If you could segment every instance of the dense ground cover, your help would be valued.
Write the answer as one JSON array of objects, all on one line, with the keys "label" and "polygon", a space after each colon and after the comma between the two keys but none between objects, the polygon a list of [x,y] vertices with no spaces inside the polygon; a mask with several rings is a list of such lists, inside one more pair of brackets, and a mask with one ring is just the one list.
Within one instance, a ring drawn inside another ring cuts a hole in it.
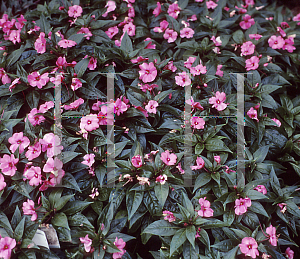
[{"label": "dense ground cover", "polygon": [[[300,14],[294,14],[287,8],[265,1],[209,0],[190,0],[157,2],[140,0],[114,1],[79,0],[71,1],[51,0],[38,5],[32,1],[21,1],[16,4],[3,1],[0,23],[0,78],[2,82],[0,89],[0,258],[49,258],[54,253],[35,245],[32,239],[41,223],[52,224],[57,231],[61,248],[67,258],[227,258],[299,258],[300,198],[299,192],[300,160],[300,111],[299,76]],[[244,76],[244,113],[245,171],[244,178],[237,175],[237,94],[239,87],[237,72]],[[187,185],[187,176],[193,179]]]}]

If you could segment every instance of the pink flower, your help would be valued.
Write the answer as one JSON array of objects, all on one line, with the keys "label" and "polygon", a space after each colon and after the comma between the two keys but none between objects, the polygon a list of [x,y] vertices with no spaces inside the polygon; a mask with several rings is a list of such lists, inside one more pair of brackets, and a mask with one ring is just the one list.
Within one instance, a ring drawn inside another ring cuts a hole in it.
[{"label": "pink flower", "polygon": [[157,75],[157,70],[153,63],[153,62],[148,63],[150,64],[144,63],[138,66],[141,70],[139,72],[140,76],[139,79],[140,79],[145,83],[151,82],[154,81]]},{"label": "pink flower", "polygon": [[257,69],[259,66],[259,58],[256,56],[252,56],[251,58],[246,60],[246,65],[245,67],[247,70],[248,71]]},{"label": "pink flower", "polygon": [[166,29],[164,35],[163,34],[164,39],[167,39],[168,41],[168,43],[172,43],[173,42],[177,39],[178,33],[175,31],[171,29]]},{"label": "pink flower", "polygon": [[36,40],[34,45],[37,52],[38,53],[42,54],[46,52],[46,46],[45,33],[43,32],[41,32],[38,39]]},{"label": "pink flower", "polygon": [[164,175],[158,175],[160,176],[156,177],[156,182],[158,182],[163,185],[163,183],[164,185],[167,180],[167,175],[163,174]]},{"label": "pink flower", "polygon": [[58,57],[57,61],[56,62],[57,67],[60,69],[61,69],[65,68],[68,64],[65,57]]},{"label": "pink flower", "polygon": [[221,76],[219,77],[223,77],[224,72],[222,70],[221,72],[221,67],[222,69],[223,65],[218,65],[217,68],[216,75]]},{"label": "pink flower", "polygon": [[40,89],[48,83],[50,79],[48,76],[48,73],[44,73],[43,75],[40,75],[39,72],[38,72],[35,71],[28,75],[28,80],[29,84],[33,87],[37,86]]},{"label": "pink flower", "polygon": [[12,250],[16,247],[16,240],[9,237],[3,237],[5,238],[0,238],[0,257],[5,259],[9,259],[11,258],[11,254]]},{"label": "pink flower", "polygon": [[74,91],[81,87],[82,87],[82,83],[79,78],[72,78],[71,90],[72,89]]},{"label": "pink flower", "polygon": [[193,111],[195,109],[203,110],[204,109],[199,102],[195,102],[192,96],[191,97],[190,99],[185,102],[193,107]]},{"label": "pink flower", "polygon": [[[160,32],[158,33],[164,32],[167,28],[169,24],[166,20],[164,20],[160,22],[160,27],[156,27],[152,30],[155,32]],[[177,35],[176,36],[177,38]]]},{"label": "pink flower", "polygon": [[281,48],[284,50],[286,50],[291,53],[297,48],[293,46],[294,44],[294,38],[290,36],[290,37],[287,38],[289,39],[285,39],[285,43],[283,47]]},{"label": "pink flower", "polygon": [[177,158],[176,154],[168,152],[170,151],[168,150],[166,150],[166,151],[162,153],[160,159],[161,157],[161,159],[165,164],[169,166],[177,164],[176,163]]},{"label": "pink flower", "polygon": [[286,209],[286,205],[288,204],[284,203],[278,203],[280,204],[276,204],[280,207],[281,210],[280,211],[281,213],[285,213]]},{"label": "pink flower", "polygon": [[263,35],[257,34],[249,34],[249,38],[252,39],[259,40],[262,36]]},{"label": "pink flower", "polygon": [[76,100],[68,105],[64,105],[64,109],[66,110],[77,109],[80,105],[84,103],[84,99],[80,98]]},{"label": "pink flower", "polygon": [[63,178],[64,174],[65,174],[64,170],[60,169],[59,170],[51,172],[49,184],[53,186],[54,186],[60,183],[62,178]]},{"label": "pink flower", "polygon": [[277,246],[276,228],[271,225],[267,228],[266,227],[266,232],[269,236],[269,241],[272,246]]},{"label": "pink flower", "polygon": [[140,177],[137,175],[136,174],[137,180],[138,180],[140,185],[143,185],[148,184],[150,186],[149,178],[147,177]]},{"label": "pink flower", "polygon": [[[297,15],[293,17],[293,21],[300,21],[300,13],[297,14]],[[297,25],[300,25],[300,23],[297,23]]]},{"label": "pink flower", "polygon": [[247,256],[251,256],[252,258],[256,258],[256,256],[259,256],[258,245],[255,239],[251,237],[246,237],[242,239],[242,243],[240,244],[239,245],[241,252]]},{"label": "pink flower", "polygon": [[92,36],[94,35],[90,32],[89,28],[82,27],[77,33],[78,34],[87,34],[83,36],[86,37],[87,40],[89,40],[91,36]]},{"label": "pink flower", "polygon": [[118,98],[115,103],[114,106],[114,113],[118,115],[119,117],[121,113],[122,115],[126,110],[127,112],[128,107],[125,102],[122,101],[121,98]]},{"label": "pink flower", "polygon": [[42,168],[38,167],[31,166],[24,174],[25,177],[30,180],[29,183],[32,186],[37,186],[42,183],[41,174],[41,169]]},{"label": "pink flower", "polygon": [[194,62],[195,62],[196,58],[197,57],[189,57],[185,63],[184,61],[184,66],[189,69],[191,69]]},{"label": "pink flower", "polygon": [[106,17],[108,16],[106,15],[110,12],[114,11],[116,8],[116,3],[113,1],[107,1],[106,6],[105,4],[105,9],[107,6],[107,8],[106,12],[101,16]]},{"label": "pink flower", "polygon": [[10,30],[8,40],[12,41],[15,45],[17,41],[19,43],[21,42],[20,35],[20,30]]},{"label": "pink flower", "polygon": [[84,244],[85,251],[88,253],[90,252],[92,243],[92,239],[89,238],[88,235],[87,233],[85,237],[81,237],[79,238],[80,242]]},{"label": "pink flower", "polygon": [[178,76],[175,76],[175,80],[177,85],[182,86],[182,87],[187,86],[191,84],[191,80],[188,74],[184,71],[185,72],[178,73]]},{"label": "pink flower", "polygon": [[6,183],[3,175],[0,173],[0,191],[1,191],[6,187]]},{"label": "pink flower", "polygon": [[132,157],[131,161],[133,166],[137,168],[140,168],[143,164],[142,157],[140,155],[136,155]]},{"label": "pink flower", "polygon": [[158,107],[158,102],[154,100],[150,100],[146,106],[145,105],[145,109],[146,109],[148,113],[152,113],[156,114],[157,110],[156,111],[156,107]]},{"label": "pink flower", "polygon": [[148,37],[149,38],[147,38],[143,41],[150,41],[145,48],[146,49],[155,49],[156,48],[156,44],[152,44],[152,39]]},{"label": "pink flower", "polygon": [[211,0],[209,1],[207,1],[206,4],[207,8],[210,9],[214,9],[219,5],[217,4]]},{"label": "pink flower", "polygon": [[258,191],[259,192],[263,193],[264,195],[267,194],[267,190],[265,186],[263,185],[257,185],[254,189]]},{"label": "pink flower", "polygon": [[213,216],[213,212],[214,212],[210,207],[210,203],[207,199],[206,201],[206,197],[202,198],[200,198],[199,201],[200,206],[201,204],[201,208],[198,212],[198,215],[202,217],[211,217]]},{"label": "pink flower", "polygon": [[253,18],[251,18],[251,16],[247,14],[243,17],[243,21],[239,24],[241,28],[245,30],[250,28],[251,26],[255,24],[255,22]]},{"label": "pink flower", "polygon": [[252,119],[259,121],[257,117],[257,110],[252,107],[251,107],[247,113],[248,116]]},{"label": "pink flower", "polygon": [[75,41],[71,40],[62,39],[64,40],[60,40],[58,43],[59,46],[63,48],[66,48],[75,46],[77,43]]},{"label": "pink flower", "polygon": [[53,101],[49,101],[47,102],[43,103],[45,104],[40,105],[39,110],[40,113],[45,113],[50,109],[54,107],[54,103]]},{"label": "pink flower", "polygon": [[21,154],[28,145],[29,147],[30,141],[26,136],[23,136],[23,132],[18,132],[20,133],[14,133],[8,140],[8,141],[11,145],[9,149],[10,149],[13,154],[17,149],[19,146],[19,153]]},{"label": "pink flower", "polygon": [[294,251],[289,248],[291,247],[288,247],[285,252],[287,258],[289,259],[293,259],[294,257]]},{"label": "pink flower", "polygon": [[16,78],[11,84],[9,87],[9,91],[13,91],[11,90],[14,89],[16,85],[20,83],[20,81],[19,83],[20,78]]},{"label": "pink flower", "polygon": [[270,47],[274,49],[280,49],[284,46],[285,42],[285,41],[281,36],[277,36],[277,37],[274,35],[270,37],[268,41]]},{"label": "pink flower", "polygon": [[126,24],[125,25],[123,28],[123,29],[124,34],[127,30],[127,34],[130,36],[135,36],[135,29],[136,29],[135,25],[131,22],[130,22]]},{"label": "pink flower", "polygon": [[214,156],[214,160],[218,163],[216,164],[220,164],[221,163],[221,159],[220,156]]},{"label": "pink flower", "polygon": [[114,35],[115,36],[118,32],[119,30],[117,26],[113,26],[115,27],[111,27],[106,31],[105,32],[108,36],[111,40],[112,39]]},{"label": "pink flower", "polygon": [[202,169],[205,165],[205,161],[201,158],[203,157],[197,157],[196,162],[196,166],[190,166],[191,169],[194,170]]},{"label": "pink flower", "polygon": [[253,54],[255,49],[255,45],[250,41],[246,41],[248,42],[243,43],[241,47],[241,56],[245,55],[244,56]]},{"label": "pink flower", "polygon": [[4,69],[2,68],[0,68],[0,78],[2,79],[2,83],[4,84],[9,83],[11,83],[11,79],[9,77],[6,73]]},{"label": "pink flower", "polygon": [[248,198],[242,199],[244,198],[239,198],[241,199],[236,199],[235,202],[235,214],[237,215],[241,215],[247,212],[247,207],[250,207],[251,205],[251,200]]},{"label": "pink flower", "polygon": [[209,99],[209,103],[214,105],[211,107],[218,109],[216,110],[221,111],[225,109],[226,109],[227,105],[228,104],[224,103],[226,99],[226,95],[223,91],[221,94],[218,90],[216,93],[216,96]]},{"label": "pink flower", "polygon": [[167,211],[163,211],[164,220],[168,220],[170,222],[176,221],[176,218],[172,212],[165,210]]},{"label": "pink flower", "polygon": [[114,245],[121,251],[119,252],[113,253],[113,259],[117,259],[122,258],[123,254],[127,251],[125,250],[124,249],[124,248],[126,244],[126,242],[124,242],[122,238],[118,239],[117,236],[114,242]]},{"label": "pink flower", "polygon": [[57,175],[63,171],[62,169],[63,167],[63,162],[56,157],[54,159],[51,157],[50,156],[47,160],[46,164],[44,165],[43,170],[45,172],[50,173],[54,175]]},{"label": "pink flower", "polygon": [[46,152],[47,150],[47,158],[55,156],[61,153],[61,151],[63,148],[63,146],[60,146],[60,140],[59,136],[55,135],[52,133],[48,133],[44,135],[43,139],[40,139],[39,142],[41,143],[42,147],[42,152]]},{"label": "pink flower", "polygon": [[191,66],[190,71],[192,74],[194,76],[202,74],[205,74],[207,71],[206,66],[204,66],[201,64],[197,65],[196,67],[192,67]]},{"label": "pink flower", "polygon": [[205,122],[204,119],[194,116],[196,117],[192,117],[191,120],[191,125],[193,128],[200,129],[204,129]]},{"label": "pink flower", "polygon": [[179,164],[175,167],[179,170],[180,174],[185,174],[185,171],[182,169],[181,164],[182,163],[177,163]]},{"label": "pink flower", "polygon": [[97,67],[97,59],[93,57],[91,57],[89,61],[89,62],[88,66],[89,70],[95,70]]},{"label": "pink flower", "polygon": [[178,69],[176,68],[178,67],[174,66],[173,61],[169,61],[168,63],[164,68],[164,69],[171,70],[173,72],[174,72]]},{"label": "pink flower", "polygon": [[197,20],[197,16],[195,14],[193,15],[189,18],[188,17],[187,21],[196,21]]},{"label": "pink flower", "polygon": [[76,18],[81,16],[82,12],[83,11],[81,6],[77,5],[72,5],[74,6],[69,7],[68,13],[69,17],[73,17]]},{"label": "pink flower", "polygon": [[129,2],[127,5],[128,8],[129,6],[128,13],[128,17],[135,17],[135,11],[133,7]]},{"label": "pink flower", "polygon": [[85,116],[81,118],[80,124],[80,128],[83,129],[85,129],[87,131],[92,131],[97,129],[98,127],[99,129],[99,122],[96,114],[92,114]]},{"label": "pink flower", "polygon": [[157,2],[157,7],[153,10],[153,14],[155,15],[156,18],[161,12],[161,6],[160,2]]},{"label": "pink flower", "polygon": [[183,38],[192,38],[194,34],[194,30],[190,28],[183,28],[180,32],[180,37]]},{"label": "pink flower", "polygon": [[41,153],[41,144],[38,142],[37,142],[33,145],[35,146],[30,146],[29,145],[28,150],[25,155],[29,161],[34,159],[38,157]]},{"label": "pink flower", "polygon": [[[45,119],[45,117],[41,115],[36,114],[41,112],[36,108],[33,108],[28,115],[28,119],[33,126],[35,126],[41,124]],[[26,122],[26,117],[25,120]]]},{"label": "pink flower", "polygon": [[32,215],[31,220],[31,221],[35,221],[37,218],[37,214],[34,207],[34,201],[27,199],[27,202],[24,202],[23,205],[22,209],[25,215]]},{"label": "pink flower", "polygon": [[90,167],[92,167],[93,163],[94,165],[95,160],[94,157],[95,159],[95,154],[87,154],[83,157],[84,159],[85,160],[81,162],[81,163]]},{"label": "pink flower", "polygon": [[14,175],[17,170],[16,166],[14,166],[18,163],[19,159],[14,157],[14,156],[12,153],[10,156],[6,154],[4,154],[3,158],[0,158],[0,169],[1,169],[3,174],[9,176],[14,176]]},{"label": "pink flower", "polygon": [[172,3],[174,4],[169,5],[168,11],[167,11],[169,15],[175,19],[177,19],[181,9],[180,8],[177,3]]},{"label": "pink flower", "polygon": [[279,128],[281,126],[281,122],[277,119],[275,118],[271,119],[278,125]]}]

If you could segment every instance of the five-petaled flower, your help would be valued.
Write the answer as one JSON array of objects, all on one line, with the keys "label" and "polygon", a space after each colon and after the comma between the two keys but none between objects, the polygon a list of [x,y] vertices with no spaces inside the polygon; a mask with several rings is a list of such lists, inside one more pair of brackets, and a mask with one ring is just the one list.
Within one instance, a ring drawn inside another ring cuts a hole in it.
[{"label": "five-petaled flower", "polygon": [[72,5],[74,6],[70,6],[68,12],[69,17],[73,17],[76,18],[81,16],[82,12],[83,11],[81,6],[77,5]]},{"label": "five-petaled flower", "polygon": [[251,256],[253,259],[257,256],[259,255],[258,246],[258,245],[255,239],[251,237],[245,237],[242,239],[242,243],[240,244],[239,245],[241,252],[247,256]]},{"label": "five-petaled flower", "polygon": [[145,105],[145,109],[146,109],[148,113],[152,113],[156,114],[157,110],[156,111],[156,107],[158,107],[158,102],[154,100],[150,100],[146,106]]},{"label": "five-petaled flower", "polygon": [[174,165],[176,164],[177,156],[176,154],[168,152],[170,151],[168,150],[166,150],[166,151],[162,153],[160,159],[161,157],[161,159],[165,164],[169,166]]},{"label": "five-petaled flower", "polygon": [[8,259],[12,258],[11,257],[12,250],[16,247],[16,240],[7,236],[7,237],[2,238],[0,234],[0,258]]},{"label": "five-petaled flower", "polygon": [[88,253],[89,251],[90,253],[92,243],[92,239],[89,238],[87,233],[85,237],[81,237],[79,238],[80,242],[84,244],[85,251]]},{"label": "five-petaled flower", "polygon": [[223,92],[219,93],[221,92],[217,91],[215,97],[211,97],[209,100],[209,103],[214,105],[211,107],[218,109],[216,110],[221,111],[225,109],[226,109],[227,105],[228,104],[224,103],[226,99],[226,94]]},{"label": "five-petaled flower", "polygon": [[157,70],[153,63],[153,62],[148,63],[150,64],[144,63],[138,66],[141,70],[139,72],[140,76],[139,79],[140,79],[145,83],[151,82],[154,81],[157,75]]}]

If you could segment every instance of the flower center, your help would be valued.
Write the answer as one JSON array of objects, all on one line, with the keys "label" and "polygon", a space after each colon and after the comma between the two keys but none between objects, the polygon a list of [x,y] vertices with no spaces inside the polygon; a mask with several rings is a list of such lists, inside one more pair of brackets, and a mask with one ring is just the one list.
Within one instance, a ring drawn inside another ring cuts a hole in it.
[{"label": "flower center", "polygon": [[251,249],[252,249],[252,245],[248,245],[248,248]]},{"label": "flower center", "polygon": [[36,172],[35,174],[35,178],[38,178],[38,174]]},{"label": "flower center", "polygon": [[170,158],[167,158],[167,161],[170,161]]},{"label": "flower center", "polygon": [[3,249],[8,249],[9,248],[8,245],[5,245]]},{"label": "flower center", "polygon": [[91,121],[88,121],[87,124],[91,124]]},{"label": "flower center", "polygon": [[22,142],[23,141],[19,140],[18,139],[17,144],[21,144]]}]

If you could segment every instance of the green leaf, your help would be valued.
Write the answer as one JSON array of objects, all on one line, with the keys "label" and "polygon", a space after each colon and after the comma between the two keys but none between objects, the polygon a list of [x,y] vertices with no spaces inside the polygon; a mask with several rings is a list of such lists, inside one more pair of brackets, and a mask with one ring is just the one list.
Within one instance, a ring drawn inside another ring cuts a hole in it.
[{"label": "green leaf", "polygon": [[194,215],[194,207],[192,203],[185,192],[182,192],[182,203],[183,207],[187,209],[190,214],[190,215]]},{"label": "green leaf", "polygon": [[127,33],[127,30],[124,34],[123,38],[122,39],[120,49],[124,51],[124,52],[128,54],[133,51],[133,48],[131,40]]},{"label": "green leaf", "polygon": [[75,65],[74,69],[76,73],[78,78],[81,78],[84,74],[87,68],[89,63],[89,59],[88,58],[84,58]]},{"label": "green leaf", "polygon": [[211,174],[211,178],[215,180],[218,184],[220,187],[220,173],[218,172],[214,172]]},{"label": "green leaf", "polygon": [[62,158],[61,160],[63,163],[64,164],[70,161],[76,157],[80,154],[81,154],[81,153],[70,151],[64,151],[66,152],[62,152]]},{"label": "green leaf", "polygon": [[71,194],[73,195],[68,195],[60,197],[59,199],[55,201],[54,208],[57,211],[61,210],[65,205],[75,194]]},{"label": "green leaf", "polygon": [[68,221],[70,226],[85,226],[91,229],[94,229],[94,227],[86,217],[80,213],[78,213],[68,217]]},{"label": "green leaf", "polygon": [[50,23],[44,15],[45,14],[41,13],[40,18],[40,19],[36,21],[36,25],[40,27],[42,32],[45,32],[46,36],[50,31]]},{"label": "green leaf", "polygon": [[209,182],[210,182],[210,181],[212,177],[210,173],[203,172],[205,173],[201,173],[197,178],[195,182],[194,189],[193,193],[194,191],[195,193],[195,191]]},{"label": "green leaf", "polygon": [[190,226],[189,225],[186,229],[185,234],[186,232],[186,236],[189,241],[193,247],[194,249],[195,247],[195,241],[196,229],[194,225]]},{"label": "green leaf", "polygon": [[200,235],[199,239],[206,247],[210,249],[210,241],[208,233],[207,234],[206,230],[202,229],[200,231]]},{"label": "green leaf", "polygon": [[164,184],[156,183],[155,187],[154,188],[155,194],[162,208],[163,208],[169,193],[169,186],[167,182]]},{"label": "green leaf", "polygon": [[84,38],[85,34],[75,34],[71,35],[68,39],[69,40],[75,41],[77,44],[78,46]]},{"label": "green leaf", "polygon": [[62,182],[61,186],[64,187],[71,189],[77,190],[77,191],[81,192],[81,191],[76,181],[76,180],[72,174],[68,173],[66,173],[63,178],[62,181]]},{"label": "green leaf", "polygon": [[225,211],[225,213],[223,215],[223,221],[228,225],[226,226],[231,226],[231,225],[234,221],[235,217],[235,213],[234,208],[232,208],[228,211],[229,210]]},{"label": "green leaf", "polygon": [[67,203],[63,208],[61,211],[65,213],[67,215],[72,215],[79,212],[83,211],[88,206],[94,202],[90,202],[75,200],[77,201],[72,201]]},{"label": "green leaf", "polygon": [[238,245],[238,241],[229,239],[225,239],[227,240],[223,240],[217,243],[216,243],[210,247],[212,247],[218,249],[218,250],[226,252],[230,250]]},{"label": "green leaf", "polygon": [[127,195],[126,196],[126,203],[128,214],[128,219],[129,221],[136,212],[142,202],[144,194],[144,192],[136,191],[129,191]]},{"label": "green leaf", "polygon": [[198,143],[195,147],[195,154],[197,155],[201,154],[204,149],[204,144],[202,143]]},{"label": "green leaf", "polygon": [[248,190],[246,193],[247,197],[251,199],[252,200],[267,199],[268,199],[265,195],[260,192],[259,192],[255,190]]},{"label": "green leaf", "polygon": [[265,209],[264,208],[261,204],[261,203],[254,201],[251,202],[251,207],[250,205],[249,210],[251,210],[253,212],[258,213],[265,216],[265,217],[269,218],[269,216]]},{"label": "green leaf", "polygon": [[232,151],[226,146],[222,140],[215,138],[211,139],[210,139],[206,141],[205,146],[208,151],[216,152],[219,151],[224,151],[232,153]]},{"label": "green leaf", "polygon": [[22,238],[24,231],[25,221],[25,217],[23,217],[23,218],[19,223],[15,229],[13,237],[17,242]]},{"label": "green leaf", "polygon": [[180,228],[173,224],[165,220],[158,220],[147,226],[142,233],[143,234],[147,233],[149,234],[161,236],[173,236],[176,232]]},{"label": "green leaf", "polygon": [[8,56],[7,61],[7,65],[6,63],[7,67],[13,66],[12,65],[19,59],[23,52],[25,47],[24,45],[21,45],[20,49],[18,49],[14,51]]},{"label": "green leaf", "polygon": [[63,212],[59,212],[58,214],[57,212],[51,220],[51,222],[54,226],[59,227],[63,227],[68,229],[69,230],[68,220],[67,216]]},{"label": "green leaf", "polygon": [[21,213],[18,206],[17,205],[11,221],[11,225],[14,230],[16,227],[20,222],[22,218]]},{"label": "green leaf", "polygon": [[31,91],[26,95],[26,99],[28,104],[31,109],[36,108],[38,107],[40,96],[38,92],[36,91]]},{"label": "green leaf", "polygon": [[237,246],[235,247],[226,253],[226,255],[223,255],[227,258],[225,259],[234,259],[236,258],[236,254],[239,248],[239,246]]},{"label": "green leaf", "polygon": [[244,40],[244,33],[240,30],[238,30],[234,32],[233,35],[233,40],[238,44],[243,44]]},{"label": "green leaf", "polygon": [[8,233],[8,234],[12,235],[13,231],[13,230],[6,215],[2,212],[0,212],[0,227],[4,228]]},{"label": "green leaf", "polygon": [[179,229],[172,238],[172,240],[170,246],[170,256],[172,256],[173,255],[175,251],[177,251],[180,247],[186,240],[187,239],[186,234],[186,229]]},{"label": "green leaf", "polygon": [[50,211],[51,210],[51,206],[49,200],[48,202],[48,198],[47,200],[43,193],[41,193],[41,197],[42,205],[47,211]]},{"label": "green leaf", "polygon": [[62,188],[58,188],[56,189],[50,193],[49,197],[49,201],[51,209],[54,209],[55,207],[56,202],[60,199],[63,189]]}]

